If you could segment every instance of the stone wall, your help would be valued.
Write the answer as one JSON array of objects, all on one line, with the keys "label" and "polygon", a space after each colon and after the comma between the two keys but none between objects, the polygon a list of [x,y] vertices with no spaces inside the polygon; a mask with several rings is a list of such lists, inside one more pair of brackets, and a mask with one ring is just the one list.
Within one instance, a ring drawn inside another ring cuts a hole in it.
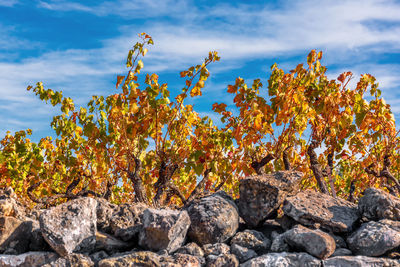
[{"label": "stone wall", "polygon": [[234,200],[222,191],[195,200],[179,210],[150,208],[140,203],[115,205],[102,199],[79,198],[45,210],[25,210],[16,200],[15,195],[11,189],[2,189],[0,195],[0,266],[172,266],[331,266],[400,266],[400,199],[380,190],[372,188],[367,189],[357,205],[338,198],[334,198],[314,191],[299,192],[300,172],[278,172],[273,174],[249,177],[240,182],[240,199]]}]

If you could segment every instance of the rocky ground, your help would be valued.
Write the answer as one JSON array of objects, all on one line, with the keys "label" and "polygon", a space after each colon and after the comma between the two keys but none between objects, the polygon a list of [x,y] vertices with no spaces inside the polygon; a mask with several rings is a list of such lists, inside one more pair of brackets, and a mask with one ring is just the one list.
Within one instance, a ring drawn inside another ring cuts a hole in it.
[{"label": "rocky ground", "polygon": [[[234,200],[222,191],[195,200],[180,210],[150,208],[140,203],[115,205],[103,199],[79,198],[46,210],[27,211],[17,201],[12,189],[2,189],[0,195],[0,266],[161,266],[165,267],[180,266],[326,266],[400,266],[400,199],[380,190],[372,188],[367,189],[357,205],[350,202],[311,191],[299,192],[301,174],[296,172],[278,172],[273,174],[250,177],[240,182],[240,199]],[[285,215],[277,217],[277,210],[281,206]]]}]

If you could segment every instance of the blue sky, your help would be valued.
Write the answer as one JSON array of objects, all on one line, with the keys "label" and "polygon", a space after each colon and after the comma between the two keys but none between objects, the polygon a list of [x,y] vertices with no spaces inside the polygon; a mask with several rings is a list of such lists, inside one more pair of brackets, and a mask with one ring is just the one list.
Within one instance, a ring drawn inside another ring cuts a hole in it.
[{"label": "blue sky", "polygon": [[373,0],[333,1],[226,1],[118,0],[114,1],[14,0],[0,0],[0,139],[7,130],[13,131],[30,128],[34,131],[33,138],[36,142],[43,136],[54,134],[50,127],[51,118],[58,113],[57,109],[43,103],[25,89],[41,80],[47,88],[64,91],[64,95],[72,97],[78,105],[85,105],[93,94],[107,95],[115,92],[116,75],[125,73],[124,64],[128,50],[138,40],[137,33],[144,32],[152,35],[155,43],[144,59],[144,72],[160,74],[160,82],[167,82],[173,94],[182,88],[184,81],[179,78],[179,72],[202,61],[212,49],[218,51],[222,60],[210,67],[211,76],[204,90],[203,96],[193,101],[196,110],[204,115],[211,114],[211,106],[215,101],[231,103],[231,97],[226,93],[226,86],[233,83],[236,77],[241,76],[251,84],[253,78],[261,78],[265,86],[270,73],[268,68],[275,62],[287,71],[304,61],[310,49],[322,50],[324,54],[323,64],[328,66],[328,76],[333,79],[341,72],[351,70],[357,79],[361,73],[370,73],[377,77],[384,96],[398,119],[400,111],[400,1]]}]

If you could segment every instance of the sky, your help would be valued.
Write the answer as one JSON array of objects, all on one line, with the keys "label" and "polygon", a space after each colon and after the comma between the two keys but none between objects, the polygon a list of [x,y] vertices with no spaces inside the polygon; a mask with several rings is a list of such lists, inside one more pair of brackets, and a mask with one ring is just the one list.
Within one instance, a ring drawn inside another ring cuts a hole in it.
[{"label": "sky", "polygon": [[363,73],[370,73],[377,78],[386,101],[391,106],[396,118],[400,117],[400,1],[382,0],[343,0],[263,1],[147,0],[83,1],[49,0],[0,0],[0,140],[8,130],[12,132],[29,128],[33,130],[32,140],[37,141],[42,137],[55,134],[50,125],[53,116],[59,114],[59,109],[41,101],[31,92],[26,91],[27,86],[42,80],[46,88],[63,91],[64,96],[73,98],[77,106],[85,106],[93,95],[107,95],[115,93],[116,76],[126,74],[125,60],[129,49],[139,40],[136,34],[145,32],[153,37],[154,43],[144,59],[144,73],[158,73],[160,83],[167,83],[174,97],[184,85],[184,80],[179,77],[179,72],[193,65],[200,64],[210,51],[217,51],[222,58],[209,67],[211,74],[201,97],[192,101],[195,110],[214,119],[218,117],[211,111],[212,103],[223,102],[232,105],[231,96],[226,93],[227,85],[234,83],[236,77],[243,77],[250,85],[253,79],[260,78],[264,85],[263,93],[266,93],[270,67],[274,63],[287,71],[306,60],[307,55],[313,48],[324,53],[322,64],[328,67],[328,78],[335,79],[341,72],[352,71],[356,81]]}]

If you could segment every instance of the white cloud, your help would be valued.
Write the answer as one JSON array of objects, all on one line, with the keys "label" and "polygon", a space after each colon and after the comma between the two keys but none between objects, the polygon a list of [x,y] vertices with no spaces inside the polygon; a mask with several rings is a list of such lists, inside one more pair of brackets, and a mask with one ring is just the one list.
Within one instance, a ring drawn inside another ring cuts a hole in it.
[{"label": "white cloud", "polygon": [[16,0],[0,0],[0,6],[11,7],[12,7],[18,3],[20,1]]}]

